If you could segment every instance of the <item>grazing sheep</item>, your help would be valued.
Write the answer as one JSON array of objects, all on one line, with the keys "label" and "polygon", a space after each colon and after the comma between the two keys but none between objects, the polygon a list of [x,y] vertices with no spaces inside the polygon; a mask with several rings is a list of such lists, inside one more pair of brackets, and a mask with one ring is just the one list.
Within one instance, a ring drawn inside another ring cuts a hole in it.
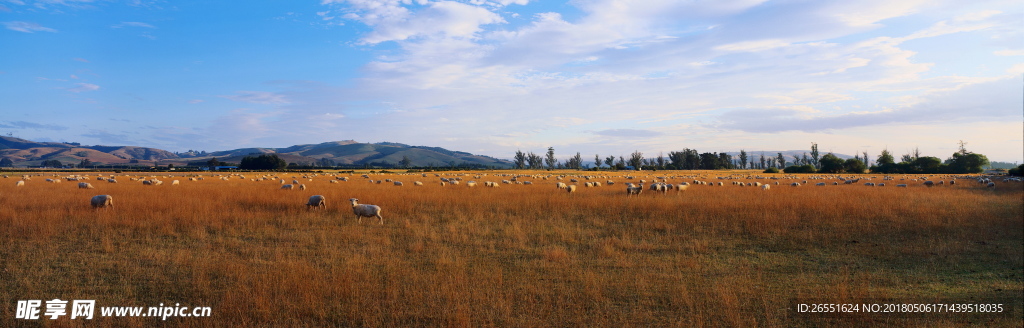
[{"label": "grazing sheep", "polygon": [[821,183],[817,183],[814,185],[819,186],[826,186],[826,183],[822,182]]},{"label": "grazing sheep", "polygon": [[117,180],[113,178],[110,178],[106,180],[108,183],[117,183]]},{"label": "grazing sheep", "polygon": [[153,185],[153,182],[149,180],[144,180],[142,181],[143,185]]},{"label": "grazing sheep", "polygon": [[423,186],[423,183],[419,181],[414,181],[414,186]]},{"label": "grazing sheep", "polygon": [[99,208],[112,207],[112,197],[109,195],[98,195],[91,198],[91,205],[95,208]]},{"label": "grazing sheep", "polygon": [[375,205],[362,204],[358,204],[358,199],[353,198],[349,200],[351,202],[354,214],[356,215],[361,224],[361,217],[377,217],[381,226],[383,223],[383,219],[381,215],[380,216],[381,208]]},{"label": "grazing sheep", "polygon": [[676,185],[675,184],[675,189],[678,191],[684,191],[688,189],[690,185],[684,182]]},{"label": "grazing sheep", "polygon": [[765,184],[761,186],[761,189],[764,190],[769,190],[771,186],[770,184]]},{"label": "grazing sheep", "polygon": [[631,195],[635,195],[639,196],[642,192],[643,191],[643,187],[642,182],[640,185],[634,186],[630,184],[628,184],[626,188],[627,196],[627,197]]},{"label": "grazing sheep", "polygon": [[474,181],[468,181],[466,184],[467,187],[474,187],[478,184]]},{"label": "grazing sheep", "polygon": [[307,203],[307,208],[311,208],[316,209],[321,207],[326,208],[325,201],[325,197],[321,195],[314,195],[309,197],[309,199]]},{"label": "grazing sheep", "polygon": [[896,187],[900,187],[905,188],[909,186],[906,184],[897,184]]},{"label": "grazing sheep", "polygon": [[561,182],[557,182],[556,187],[560,189],[564,189],[568,187],[567,186],[565,183]]},{"label": "grazing sheep", "polygon": [[932,187],[934,186],[934,182],[932,181],[925,181],[923,184],[927,187]]},{"label": "grazing sheep", "polygon": [[574,193],[576,191],[577,187],[577,185],[573,184],[575,185],[568,185],[566,188],[567,192],[570,193]]},{"label": "grazing sheep", "polygon": [[990,188],[994,188],[995,187],[995,183],[993,182],[988,182],[988,184],[986,186]]},{"label": "grazing sheep", "polygon": [[95,189],[90,183],[82,182],[81,181],[78,185],[78,188],[81,189]]},{"label": "grazing sheep", "polygon": [[286,185],[282,185],[280,189],[287,190],[292,190],[294,186],[295,185],[289,184],[284,184]]},{"label": "grazing sheep", "polygon": [[955,185],[956,181],[954,180],[950,180],[949,184],[951,185]]},{"label": "grazing sheep", "polygon": [[794,182],[790,184],[791,186],[795,187],[799,187],[801,184],[797,182]]},{"label": "grazing sheep", "polygon": [[180,184],[179,180],[172,180],[171,185],[178,185]]},{"label": "grazing sheep", "polygon": [[307,187],[303,184],[299,184],[299,185],[298,189],[301,190],[305,190],[306,188]]}]

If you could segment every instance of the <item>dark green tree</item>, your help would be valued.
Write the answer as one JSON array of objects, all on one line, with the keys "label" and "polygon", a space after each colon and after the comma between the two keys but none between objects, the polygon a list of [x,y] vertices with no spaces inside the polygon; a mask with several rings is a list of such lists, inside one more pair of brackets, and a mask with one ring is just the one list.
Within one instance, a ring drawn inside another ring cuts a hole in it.
[{"label": "dark green tree", "polygon": [[819,156],[820,154],[819,152],[817,143],[813,142],[812,141],[811,152],[811,163],[809,163],[813,165],[817,168],[820,168],[820,160]]},{"label": "dark green tree", "polygon": [[825,173],[840,173],[844,172],[844,161],[840,158],[831,153],[829,153],[821,157],[819,162],[820,166],[818,172]]},{"label": "dark green tree", "polygon": [[286,161],[282,159],[276,154],[264,154],[257,156],[247,156],[243,158],[239,164],[239,169],[254,170],[279,170],[287,168],[289,165]]},{"label": "dark green tree", "polygon": [[556,168],[558,161],[555,157],[554,149],[553,147],[549,147],[546,155],[545,162],[547,166],[548,170],[552,170]]},{"label": "dark green tree", "polygon": [[634,151],[631,155],[631,157],[629,161],[629,166],[633,166],[635,171],[636,170],[640,170],[642,169],[642,165],[644,158],[642,153],[638,151]]},{"label": "dark green tree", "polygon": [[867,168],[865,164],[858,159],[848,159],[844,162],[843,167],[846,173],[864,173]]},{"label": "dark green tree", "polygon": [[80,168],[87,168],[92,167],[93,164],[92,163],[87,157],[86,159],[82,159],[80,163],[79,163],[77,167]]},{"label": "dark green tree", "polygon": [[747,167],[748,159],[748,155],[742,148],[739,154],[740,166],[741,169],[746,169]]},{"label": "dark green tree", "polygon": [[980,173],[984,172],[984,167],[989,164],[989,161],[985,155],[967,152],[958,152],[953,154],[951,159],[947,161],[951,173]]},{"label": "dark green tree", "polygon": [[524,169],[526,166],[527,159],[527,155],[520,150],[517,150],[514,159],[514,163],[516,168],[519,169]]}]

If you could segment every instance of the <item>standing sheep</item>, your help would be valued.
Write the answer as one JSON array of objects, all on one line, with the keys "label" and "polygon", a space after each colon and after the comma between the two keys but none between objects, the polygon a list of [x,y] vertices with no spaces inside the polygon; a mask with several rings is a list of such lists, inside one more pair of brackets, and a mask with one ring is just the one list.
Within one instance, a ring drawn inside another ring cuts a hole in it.
[{"label": "standing sheep", "polygon": [[326,208],[325,201],[325,197],[321,195],[314,195],[309,197],[309,199],[307,203],[307,208],[311,208],[316,209],[321,207]]},{"label": "standing sheep", "polygon": [[575,192],[577,188],[577,185],[573,184],[574,185],[568,185],[566,188],[567,192],[570,193],[570,194]]},{"label": "standing sheep", "polygon": [[357,217],[360,224],[361,222],[361,217],[377,217],[381,226],[383,223],[383,219],[381,215],[380,216],[381,208],[375,205],[362,204],[358,204],[358,199],[354,198],[350,199],[354,213]]},{"label": "standing sheep", "polygon": [[642,193],[643,189],[643,185],[641,182],[638,186],[627,185],[627,188],[626,186],[627,197],[632,195],[636,195],[638,196]]},{"label": "standing sheep", "polygon": [[91,205],[95,208],[99,208],[112,207],[112,197],[109,195],[98,195],[91,198]]},{"label": "standing sheep", "polygon": [[21,187],[25,185],[24,181],[22,180],[20,180],[16,182],[16,187]]},{"label": "standing sheep", "polygon": [[284,184],[286,185],[282,185],[280,189],[287,190],[292,190],[294,186],[291,184]]},{"label": "standing sheep", "polygon": [[299,184],[299,190],[305,190],[306,188],[305,184]]},{"label": "standing sheep", "polygon": [[770,189],[771,185],[769,184],[763,184],[761,187],[762,190],[766,190],[765,191]]},{"label": "standing sheep", "polygon": [[96,189],[89,183],[85,182],[81,182],[78,184],[78,188],[81,189]]}]

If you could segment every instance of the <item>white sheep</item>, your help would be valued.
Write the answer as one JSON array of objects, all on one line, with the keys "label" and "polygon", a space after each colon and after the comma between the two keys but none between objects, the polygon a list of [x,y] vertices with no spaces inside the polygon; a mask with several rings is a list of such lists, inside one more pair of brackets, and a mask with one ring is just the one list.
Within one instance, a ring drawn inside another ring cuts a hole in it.
[{"label": "white sheep", "polygon": [[106,180],[108,183],[117,183],[117,180],[113,178],[110,178]]},{"label": "white sheep", "polygon": [[578,186],[574,184],[572,185],[568,185],[566,188],[567,192],[569,193],[573,193],[576,191],[577,187]]},{"label": "white sheep", "polygon": [[112,207],[112,197],[109,195],[98,195],[91,198],[91,203],[92,207],[97,208]]},{"label": "white sheep", "polygon": [[557,182],[556,185],[556,187],[560,189],[564,189],[568,187],[567,186],[565,183],[561,182]]},{"label": "white sheep", "polygon": [[306,188],[305,184],[299,184],[299,185],[298,189],[301,190],[305,190]]},{"label": "white sheep", "polygon": [[638,196],[642,193],[643,189],[643,184],[641,183],[635,186],[631,184],[627,184],[626,190],[627,194],[627,197],[632,195],[636,195]]},{"label": "white sheep", "polygon": [[311,208],[316,209],[321,207],[326,208],[325,201],[325,197],[321,195],[314,195],[309,197],[309,199],[307,203],[307,208]]},{"label": "white sheep", "polygon": [[289,184],[284,184],[286,185],[282,185],[280,189],[287,190],[292,190],[294,186],[295,185]]},{"label": "white sheep", "polygon": [[791,186],[795,187],[799,187],[801,184],[798,182],[794,182],[790,184]]},{"label": "white sheep", "polygon": [[89,183],[85,182],[81,182],[78,184],[78,188],[81,189],[96,189]]},{"label": "white sheep", "polygon": [[769,190],[771,186],[770,184],[763,184],[761,187],[762,190]]},{"label": "white sheep", "polygon": [[380,216],[381,208],[375,205],[362,204],[358,204],[358,199],[352,197],[350,200],[354,213],[361,224],[361,217],[377,217],[381,226],[383,223],[383,219],[381,215]]},{"label": "white sheep", "polygon": [[423,183],[420,181],[414,181],[414,186],[423,186]]}]

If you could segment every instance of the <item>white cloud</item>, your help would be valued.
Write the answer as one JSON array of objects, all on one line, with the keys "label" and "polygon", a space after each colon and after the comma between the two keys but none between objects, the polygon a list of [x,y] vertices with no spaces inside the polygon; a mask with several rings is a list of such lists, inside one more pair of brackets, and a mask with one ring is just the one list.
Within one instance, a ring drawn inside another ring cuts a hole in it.
[{"label": "white cloud", "polygon": [[484,8],[451,1],[432,2],[428,7],[420,11],[413,13],[389,7],[382,7],[380,12],[372,12],[361,16],[360,20],[376,29],[362,40],[370,44],[374,44],[389,41],[399,41],[421,36],[430,37],[448,37],[471,38],[481,31],[480,25],[499,23],[505,22],[500,16]]},{"label": "white cloud", "polygon": [[77,87],[72,88],[67,90],[77,93],[92,91],[100,90],[100,86],[94,84],[84,83],[76,83]]},{"label": "white cloud", "polygon": [[283,95],[270,92],[256,91],[238,91],[236,95],[226,95],[221,97],[235,101],[259,104],[279,105],[290,103],[287,98]]},{"label": "white cloud", "polygon": [[122,22],[121,23],[111,26],[113,28],[136,27],[147,28],[155,29],[156,27],[150,24],[141,22]]},{"label": "white cloud", "polygon": [[42,32],[56,32],[58,30],[42,26],[36,23],[20,21],[12,21],[10,22],[5,22],[3,23],[6,28],[10,30],[27,33]]}]

